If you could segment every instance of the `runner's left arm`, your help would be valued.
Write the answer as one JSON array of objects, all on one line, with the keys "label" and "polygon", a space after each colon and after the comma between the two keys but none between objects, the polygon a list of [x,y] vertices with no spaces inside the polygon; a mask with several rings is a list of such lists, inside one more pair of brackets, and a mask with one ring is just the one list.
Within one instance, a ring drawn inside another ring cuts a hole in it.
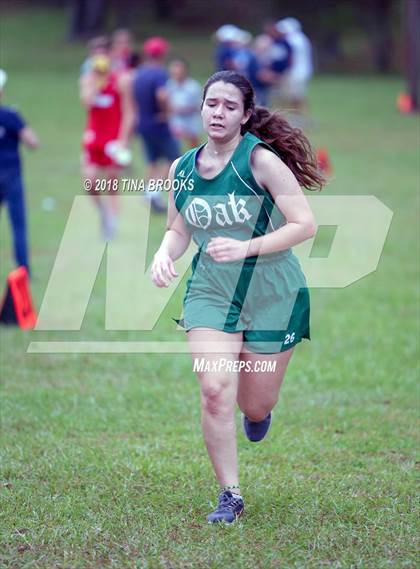
[{"label": "runner's left arm", "polygon": [[253,153],[251,162],[252,170],[258,183],[270,193],[274,200],[276,205],[286,218],[287,224],[273,232],[250,240],[250,244],[247,256],[271,253],[288,249],[314,236],[317,229],[315,219],[308,202],[294,175],[281,159],[269,150],[258,146]]},{"label": "runner's left arm", "polygon": [[288,249],[314,236],[317,228],[314,217],[307,200],[293,174],[280,158],[270,151],[258,146],[253,153],[251,159],[252,170],[257,182],[271,194],[277,206],[286,218],[287,224],[276,230],[263,236],[244,241],[223,237],[216,237],[210,240],[206,250],[216,262],[228,262],[242,259],[246,257],[268,254]]}]

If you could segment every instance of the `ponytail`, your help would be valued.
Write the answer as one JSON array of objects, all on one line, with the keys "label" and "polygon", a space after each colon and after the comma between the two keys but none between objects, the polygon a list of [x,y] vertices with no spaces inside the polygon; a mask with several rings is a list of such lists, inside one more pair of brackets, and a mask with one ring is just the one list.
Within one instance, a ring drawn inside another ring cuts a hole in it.
[{"label": "ponytail", "polygon": [[321,190],[325,180],[318,168],[317,161],[310,144],[308,140],[301,130],[290,125],[286,119],[281,116],[280,112],[276,111],[272,113],[266,108],[257,106],[253,108],[252,115],[242,128],[242,134],[249,132],[268,144],[276,151],[282,160],[292,172],[298,181],[299,185],[309,190]]}]

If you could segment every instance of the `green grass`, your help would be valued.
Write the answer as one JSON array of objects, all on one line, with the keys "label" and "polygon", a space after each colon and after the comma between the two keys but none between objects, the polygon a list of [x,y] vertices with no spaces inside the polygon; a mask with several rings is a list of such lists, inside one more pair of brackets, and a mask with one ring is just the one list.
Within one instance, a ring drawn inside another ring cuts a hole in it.
[{"label": "green grass", "polygon": [[[188,355],[34,355],[25,353],[30,341],[49,339],[137,339],[138,333],[104,331],[105,277],[102,265],[81,332],[24,332],[14,328],[1,329],[2,412],[0,562],[3,567],[44,567],[245,568],[384,568],[415,567],[418,506],[416,495],[418,435],[418,156],[418,119],[398,115],[393,101],[403,85],[399,79],[317,77],[310,90],[311,112],[317,122],[309,134],[315,143],[329,147],[335,174],[325,194],[374,194],[394,211],[394,218],[377,271],[345,289],[312,290],[312,342],[299,346],[289,368],[270,435],[261,445],[249,445],[239,433],[241,480],[247,506],[246,516],[232,528],[208,527],[203,521],[216,497],[217,489],[200,434],[199,394]],[[36,305],[40,306],[73,198],[82,192],[79,179],[79,146],[84,117],[77,100],[78,67],[84,49],[64,44],[64,23],[58,12],[7,12],[1,26],[2,63],[11,74],[5,102],[17,105],[38,132],[43,144],[37,153],[24,153],[34,275],[32,290]],[[155,340],[175,337],[170,316],[178,314],[183,293],[181,286],[152,335]],[[3,213],[1,227],[1,283],[12,266],[9,230]],[[204,57],[212,47],[203,41],[193,64],[203,81],[212,64]],[[172,35],[179,52],[197,54],[198,37]],[[165,221],[154,217],[149,240],[150,253],[159,245]],[[50,195],[58,201],[53,214],[41,209],[41,200]],[[144,165],[138,157],[134,170],[141,177]]]}]

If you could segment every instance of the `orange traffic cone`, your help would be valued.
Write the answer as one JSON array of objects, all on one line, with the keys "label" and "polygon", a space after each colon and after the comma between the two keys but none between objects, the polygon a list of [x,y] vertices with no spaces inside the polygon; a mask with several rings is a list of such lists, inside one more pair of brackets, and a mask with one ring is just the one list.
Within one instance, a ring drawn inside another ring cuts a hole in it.
[{"label": "orange traffic cone", "polygon": [[397,108],[401,113],[406,114],[411,113],[413,109],[413,105],[412,100],[410,95],[406,93],[400,93],[397,98],[396,104]]},{"label": "orange traffic cone", "polygon": [[17,325],[23,329],[32,329],[35,325],[37,317],[36,313],[34,309],[30,292],[28,273],[25,267],[22,266],[8,274],[7,287],[1,303],[0,314],[0,322],[6,324]]},{"label": "orange traffic cone", "polygon": [[332,167],[328,152],[325,148],[318,148],[316,151],[316,156],[319,170],[326,176],[330,176],[332,173]]}]

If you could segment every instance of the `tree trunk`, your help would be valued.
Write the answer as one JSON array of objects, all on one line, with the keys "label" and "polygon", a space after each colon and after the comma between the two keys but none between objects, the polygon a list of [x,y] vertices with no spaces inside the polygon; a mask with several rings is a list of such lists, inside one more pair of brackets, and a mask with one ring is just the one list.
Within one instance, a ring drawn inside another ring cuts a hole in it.
[{"label": "tree trunk", "polygon": [[413,111],[420,111],[420,19],[420,2],[417,0],[406,0],[404,8],[404,25],[405,47],[405,72],[408,86],[408,90],[411,97]]},{"label": "tree trunk", "polygon": [[70,0],[70,16],[68,36],[69,40],[73,40],[91,36],[102,31],[107,10],[107,0]]},{"label": "tree trunk", "polygon": [[83,26],[84,0],[71,0],[69,3],[69,17],[68,40],[73,41],[79,39],[83,34]]}]

